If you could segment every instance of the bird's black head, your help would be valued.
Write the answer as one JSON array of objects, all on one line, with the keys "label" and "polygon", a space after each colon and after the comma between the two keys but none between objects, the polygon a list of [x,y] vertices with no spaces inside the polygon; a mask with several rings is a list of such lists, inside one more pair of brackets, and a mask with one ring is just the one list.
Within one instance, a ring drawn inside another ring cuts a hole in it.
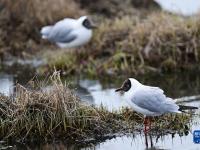
[{"label": "bird's black head", "polygon": [[82,25],[86,28],[88,29],[92,29],[98,27],[92,23],[88,18],[85,18],[83,21]]},{"label": "bird's black head", "polygon": [[115,90],[115,92],[117,92],[121,91],[125,92],[129,91],[131,87],[131,83],[130,79],[128,79],[124,81],[121,87]]}]

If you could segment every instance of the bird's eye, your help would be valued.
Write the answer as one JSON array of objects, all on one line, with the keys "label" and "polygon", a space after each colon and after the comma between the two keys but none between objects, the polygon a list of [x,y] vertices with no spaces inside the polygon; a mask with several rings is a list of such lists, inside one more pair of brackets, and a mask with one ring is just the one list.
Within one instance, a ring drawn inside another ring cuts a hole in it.
[{"label": "bird's eye", "polygon": [[124,91],[128,91],[131,87],[131,83],[129,79],[125,81],[124,84]]},{"label": "bird's eye", "polygon": [[89,29],[91,28],[91,24],[89,20],[87,19],[86,18],[83,22],[83,26]]}]

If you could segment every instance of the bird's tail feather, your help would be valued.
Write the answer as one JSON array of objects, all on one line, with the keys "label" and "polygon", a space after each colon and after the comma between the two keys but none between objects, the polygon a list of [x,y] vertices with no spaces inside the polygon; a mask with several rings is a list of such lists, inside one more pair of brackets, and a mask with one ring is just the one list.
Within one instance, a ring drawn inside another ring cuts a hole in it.
[{"label": "bird's tail feather", "polygon": [[198,107],[190,106],[178,105],[179,107],[179,111],[185,112],[183,111],[185,110],[189,110],[198,109]]}]

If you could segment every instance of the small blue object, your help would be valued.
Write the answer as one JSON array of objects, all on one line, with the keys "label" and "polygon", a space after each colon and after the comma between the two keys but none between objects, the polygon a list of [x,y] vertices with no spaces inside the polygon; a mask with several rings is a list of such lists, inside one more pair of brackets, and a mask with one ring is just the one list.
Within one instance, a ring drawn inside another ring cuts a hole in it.
[{"label": "small blue object", "polygon": [[193,133],[193,142],[196,144],[200,144],[200,130],[195,130]]}]

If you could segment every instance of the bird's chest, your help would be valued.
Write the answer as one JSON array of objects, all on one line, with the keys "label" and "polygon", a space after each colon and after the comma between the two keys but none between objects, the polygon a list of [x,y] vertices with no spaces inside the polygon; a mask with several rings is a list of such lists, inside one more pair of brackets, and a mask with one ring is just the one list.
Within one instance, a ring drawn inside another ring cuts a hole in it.
[{"label": "bird's chest", "polygon": [[84,43],[84,42],[88,42],[90,39],[92,35],[92,31],[84,28],[80,28],[82,29],[79,29],[73,32],[77,35],[77,42]]},{"label": "bird's chest", "polygon": [[148,110],[141,107],[140,107],[134,103],[134,98],[132,99],[128,99],[127,101],[129,105],[130,105],[133,110],[144,115],[150,116],[154,115],[154,113],[149,111]]}]

